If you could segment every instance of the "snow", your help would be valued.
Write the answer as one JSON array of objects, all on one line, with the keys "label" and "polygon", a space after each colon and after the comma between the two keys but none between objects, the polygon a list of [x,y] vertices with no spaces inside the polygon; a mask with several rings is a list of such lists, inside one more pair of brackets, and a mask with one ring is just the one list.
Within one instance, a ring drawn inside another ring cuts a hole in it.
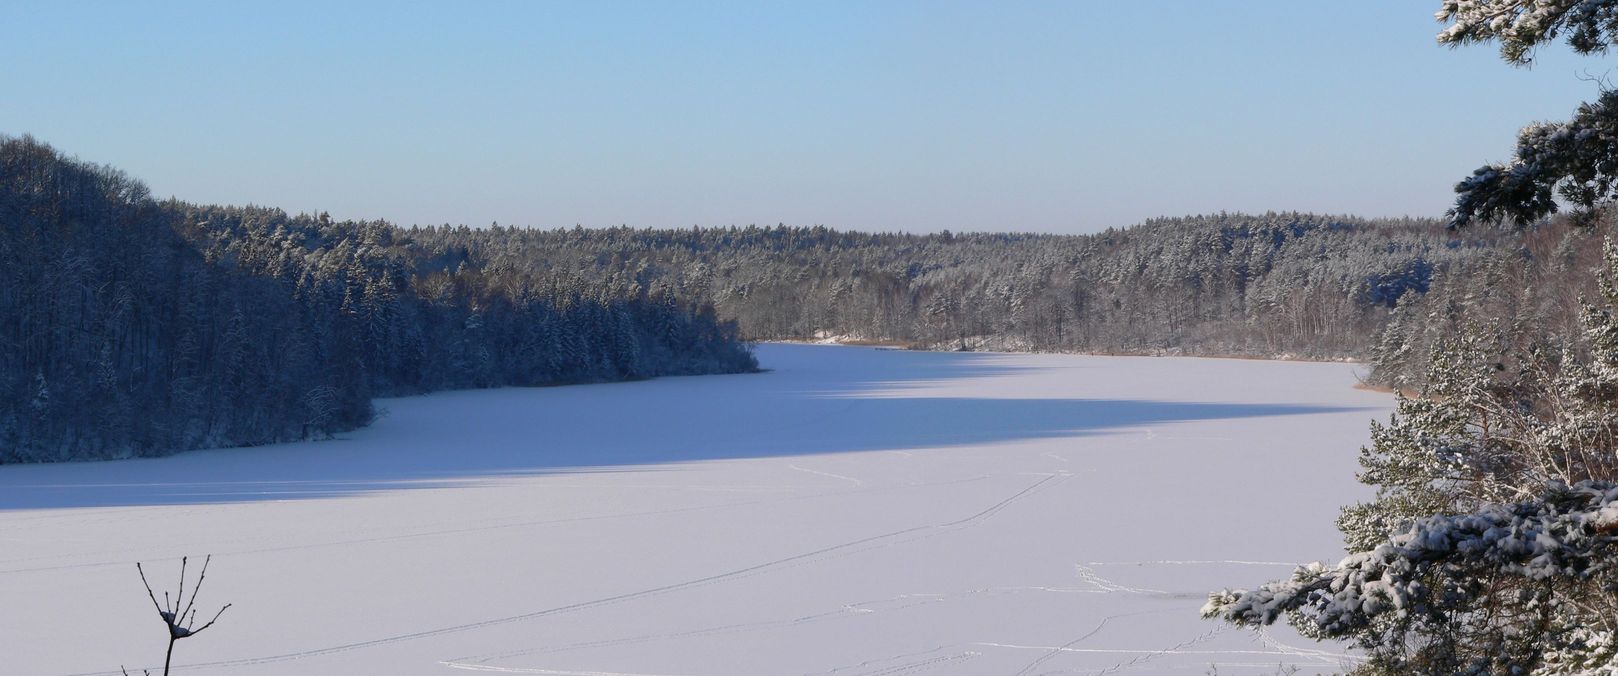
[{"label": "snow", "polygon": [[[758,356],[768,373],[570,387],[452,392],[380,402],[389,413],[372,427],[333,441],[186,453],[166,459],[0,467],[0,624],[8,673],[106,673],[160,664],[166,634],[134,570],[142,560],[159,593],[177,577],[179,556],[214,554],[199,609],[235,604],[210,631],[176,646],[176,662],[207,673],[880,674],[1207,673],[1272,673],[1282,663],[1313,673],[1344,670],[1340,646],[1310,642],[1278,627],[1259,634],[1197,617],[1208,591],[1286,578],[1298,562],[1342,558],[1333,522],[1339,506],[1368,495],[1352,478],[1370,419],[1387,417],[1391,396],[1355,389],[1352,365],[1215,359],[932,353],[811,345],[762,345]],[[1269,541],[1252,538],[1260,530],[1293,534]]]}]

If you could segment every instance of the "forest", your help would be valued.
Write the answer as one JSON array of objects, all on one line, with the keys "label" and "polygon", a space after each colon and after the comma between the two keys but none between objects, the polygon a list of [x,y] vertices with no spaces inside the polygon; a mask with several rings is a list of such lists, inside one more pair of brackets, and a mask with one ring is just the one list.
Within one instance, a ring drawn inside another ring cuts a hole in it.
[{"label": "forest", "polygon": [[393,226],[377,222],[334,222],[324,216],[291,216],[275,208],[203,206],[154,199],[140,182],[116,170],[68,158],[44,143],[25,137],[0,140],[0,463],[116,458],[324,437],[364,425],[375,415],[372,398],[455,388],[529,386],[755,370],[756,362],[734,328],[705,306],[682,301],[665,288],[638,285],[632,280],[595,280],[534,268],[503,268],[436,254]]},{"label": "forest", "polygon": [[453,389],[607,381],[681,374],[740,372],[757,368],[744,341],[818,338],[891,343],[926,349],[1214,355],[1371,360],[1376,385],[1418,386],[1424,346],[1467,315],[1573,329],[1578,308],[1557,290],[1589,268],[1591,228],[1560,220],[1526,230],[1475,227],[1460,232],[1432,219],[1369,219],[1296,213],[1224,214],[1159,219],[1089,235],[857,233],[821,227],[735,227],[678,229],[397,226],[381,221],[351,222],[260,207],[207,206],[152,198],[140,182],[116,170],[72,159],[27,136],[0,144],[0,258],[7,262],[1,295],[0,462],[124,457],[322,437],[364,425],[374,415],[371,398]]},{"label": "forest", "polygon": [[1488,317],[1503,340],[1529,329],[1577,336],[1580,307],[1568,289],[1592,289],[1601,226],[1559,217],[1525,228],[1451,228],[1433,219],[1369,219],[1296,213],[1222,214],[1159,219],[1089,235],[1006,233],[858,233],[819,227],[735,227],[678,229],[397,226],[381,221],[351,222],[260,207],[207,206],[152,198],[140,182],[118,171],[70,158],[27,136],[0,144],[0,258],[7,262],[1,298],[0,462],[111,458],[322,437],[364,425],[374,414],[370,399],[448,389],[591,382],[757,369],[745,341],[820,338],[900,344],[921,349],[1213,355],[1367,360],[1374,385],[1419,390],[1430,346],[1465,322]]},{"label": "forest", "polygon": [[1481,228],[1458,232],[1433,219],[1368,219],[1295,213],[1223,214],[1161,219],[1090,235],[978,233],[869,234],[814,227],[737,227],[669,230],[635,229],[411,228],[408,235],[442,256],[501,267],[535,266],[604,281],[627,279],[672,288],[677,296],[707,302],[754,340],[824,338],[893,343],[928,349],[1220,355],[1336,359],[1365,357],[1403,298],[1423,295],[1438,281],[1522,257],[1523,240],[1517,231]]},{"label": "forest", "polygon": [[1612,440],[1618,437],[1618,219],[1597,196],[1569,214],[1549,210],[1468,222],[1467,197],[1500,188],[1466,181],[1451,219],[1372,219],[1299,213],[1221,214],[1159,219],[1088,235],[864,233],[788,226],[672,229],[413,226],[155,199],[140,181],[22,136],[0,143],[0,464],[120,458],[328,437],[366,425],[378,414],[372,399],[453,389],[551,385],[760,370],[749,341],[821,339],[898,344],[917,349],[1212,355],[1365,361],[1367,384],[1399,393],[1396,416],[1373,427],[1359,479],[1377,488],[1376,499],[1344,508],[1338,524],[1350,555],[1337,565],[1314,564],[1258,589],[1213,592],[1203,614],[1242,626],[1291,621],[1306,637],[1347,639],[1370,657],[1355,673],[1487,673],[1497,668],[1580,674],[1618,658],[1613,607],[1618,515]]},{"label": "forest", "polygon": [[[297,532],[324,519],[286,519],[293,497],[334,523],[315,548],[291,536],[267,545],[222,528],[194,541],[277,555],[268,571],[302,560],[345,563],[351,581],[393,566],[348,558],[351,546],[434,537],[485,538],[484,552],[428,544],[452,578],[492,560],[524,572],[482,576],[485,619],[436,619],[377,638],[331,637],[329,647],[267,646],[269,655],[188,665],[267,664],[505,625],[522,650],[431,664],[433,670],[574,650],[618,650],[647,636],[708,638],[841,617],[917,626],[870,614],[918,608],[914,560],[887,545],[947,534],[957,543],[1000,543],[970,530],[1028,494],[1029,543],[1063,545],[1058,586],[1029,578],[968,593],[1019,600],[1018,619],[1043,625],[1038,639],[934,640],[856,663],[892,674],[981,656],[980,648],[1042,652],[1018,674],[1073,655],[1132,654],[1101,674],[1169,655],[1263,655],[1336,662],[1349,674],[1618,674],[1618,90],[1608,73],[1576,76],[1591,88],[1561,119],[1526,121],[1505,159],[1456,173],[1447,210],[1376,188],[1422,186],[1399,162],[1443,162],[1508,103],[1547,104],[1552,88],[1505,92],[1399,49],[1489,45],[1509,68],[1612,55],[1618,44],[1618,0],[1431,0],[1438,32],[1384,32],[1343,8],[1298,13],[1178,4],[1093,33],[1113,13],[887,6],[850,17],[804,16],[684,7],[647,20],[643,7],[614,16],[512,7],[391,13],[389,30],[368,34],[368,9],[346,18],[206,17],[145,7],[122,20],[32,10],[16,22],[54,40],[9,40],[25,82],[5,117],[79,139],[138,139],[155,158],[239,140],[231,157],[284,162],[244,187],[271,192],[277,172],[336,192],[315,193],[336,211],[370,187],[326,178],[390,161],[434,168],[409,186],[505,187],[477,207],[549,215],[549,224],[462,226],[430,204],[392,206],[433,215],[415,224],[159,197],[138,178],[26,136],[0,135],[0,465],[7,466],[12,573],[26,595],[44,578],[96,598],[79,573],[112,564],[97,537],[130,542],[117,557],[174,554],[120,528],[175,530],[171,519],[112,520],[99,508],[72,531],[23,510],[100,506],[220,516],[192,506],[239,501],[244,522]],[[890,556],[894,596],[820,610],[742,604],[748,619],[612,639],[515,624],[644,598],[671,604],[683,590],[867,552]],[[1104,577],[1089,566],[1280,566],[1261,584],[1215,590],[1185,624],[1218,626],[1153,651],[1103,633],[1168,617],[1112,610],[1092,624],[1055,605],[1132,593],[1151,603],[1201,595]],[[551,598],[553,573],[598,572],[564,539],[503,529],[580,524],[575,543],[657,545],[651,558],[598,550],[643,590],[586,600]],[[1169,215],[1098,231],[1076,220],[1167,204],[1206,210],[1268,204],[1350,204],[1381,217],[1287,211]],[[446,401],[429,444],[393,420],[347,439],[370,454],[355,482],[338,478],[346,433]],[[1113,384],[1157,386],[1117,396],[1063,386],[1101,384],[1101,372],[1055,367],[1026,382],[979,363],[1115,362]],[[1331,500],[1307,517],[1342,546],[1336,562],[1301,563],[1289,552],[1305,500]],[[911,515],[888,500],[980,480],[988,509],[945,517],[934,494]],[[1244,380],[1231,368],[1336,374],[1343,405],[1301,401],[1294,376]],[[801,553],[769,558],[730,521],[684,522],[671,515],[746,506],[734,513]],[[367,494],[404,504],[404,485],[432,490],[385,533],[345,498]],[[974,356],[943,351],[1234,357],[1347,364]],[[533,390],[395,399],[451,390],[579,385],[710,374],[761,374],[581,390]],[[1255,510],[1174,539],[1162,527],[1217,501]],[[1196,550],[1098,560],[1096,532]],[[23,645],[84,632],[37,620],[61,604],[50,598],[13,623]],[[1391,406],[1346,455],[1330,414],[1363,415],[1371,404]],[[206,87],[205,105],[151,94],[130,72]],[[160,462],[82,463],[301,441],[320,443]],[[173,642],[192,634],[187,612],[145,587]],[[981,440],[985,464],[948,483],[914,463],[960,463]],[[346,580],[323,567],[289,589],[257,589],[309,613],[292,593]],[[869,459],[893,450],[889,487],[837,463]],[[722,523],[748,561],[716,573],[726,542],[694,539]],[[1260,653],[1200,645],[1235,627],[1253,630]],[[1288,646],[1265,629],[1280,622],[1332,648],[1331,652]],[[880,345],[931,354],[758,344],[770,340]],[[726,224],[731,214],[791,214],[796,224]],[[456,516],[449,490],[475,482],[480,502]],[[374,597],[419,602],[427,575]],[[1120,500],[1053,502],[1058,485],[1087,500],[1103,482]],[[1010,445],[1064,465],[1013,468]],[[647,521],[612,543],[596,529],[645,517]],[[867,233],[814,224],[825,217],[880,225]],[[777,354],[847,357],[839,371]],[[1161,437],[1147,425],[1229,430]],[[1073,462],[1086,450],[1143,465]],[[858,533],[831,545],[839,510]],[[878,366],[876,360],[965,364],[951,368]],[[1008,556],[994,545],[947,549],[927,551]],[[1204,366],[1207,391],[1177,391]],[[692,441],[656,448],[678,423]],[[600,486],[628,499],[571,497]],[[249,119],[285,118],[279,137]],[[672,478],[616,484],[634,471]],[[509,558],[507,544],[549,547]]]},{"label": "forest", "polygon": [[[1595,100],[1580,104],[1567,120],[1530,123],[1519,131],[1511,160],[1485,164],[1457,183],[1447,225],[1457,233],[1507,222],[1519,237],[1510,249],[1434,281],[1425,294],[1403,296],[1372,347],[1373,381],[1398,390],[1395,412],[1386,423],[1375,423],[1359,459],[1359,481],[1375,488],[1375,498],[1343,508],[1337,521],[1348,555],[1336,563],[1299,566],[1290,577],[1251,588],[1211,592],[1202,616],[1241,626],[1262,627],[1283,619],[1309,638],[1343,640],[1365,655],[1355,674],[1618,674],[1618,407],[1618,239],[1613,210],[1618,183],[1618,94],[1603,83]],[[1540,49],[1562,42],[1576,55],[1606,55],[1618,41],[1618,3],[1508,0],[1445,0],[1435,16],[1445,26],[1436,37],[1444,45],[1495,44],[1506,64],[1528,66]]]}]

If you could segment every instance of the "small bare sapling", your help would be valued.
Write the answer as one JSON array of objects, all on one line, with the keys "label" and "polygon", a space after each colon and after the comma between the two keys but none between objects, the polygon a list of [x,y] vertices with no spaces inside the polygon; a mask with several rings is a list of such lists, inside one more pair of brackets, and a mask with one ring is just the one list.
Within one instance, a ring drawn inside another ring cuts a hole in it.
[{"label": "small bare sapling", "polygon": [[197,627],[197,611],[195,604],[205,578],[211,555],[206,559],[187,599],[185,592],[188,557],[182,557],[179,586],[172,599],[166,590],[161,605],[157,599],[140,563],[135,564],[155,609],[167,627],[169,637],[162,674],[168,676],[175,643],[180,640],[194,636],[211,627],[231,604],[227,604],[220,608],[210,620]]}]

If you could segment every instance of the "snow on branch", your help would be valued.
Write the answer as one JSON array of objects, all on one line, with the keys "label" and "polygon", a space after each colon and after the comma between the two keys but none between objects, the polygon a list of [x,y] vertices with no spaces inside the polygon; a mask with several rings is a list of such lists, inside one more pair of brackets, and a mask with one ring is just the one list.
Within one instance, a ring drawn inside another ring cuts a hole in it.
[{"label": "snow on branch", "polygon": [[1607,91],[1595,102],[1581,104],[1571,119],[1565,122],[1531,124],[1520,131],[1514,158],[1509,164],[1487,164],[1456,185],[1457,201],[1449,213],[1452,226],[1463,226],[1475,220],[1490,221],[1513,220],[1520,224],[1527,224],[1558,211],[1557,195],[1576,206],[1588,209],[1613,199],[1618,185],[1618,92]]},{"label": "snow on branch", "polygon": [[210,628],[231,605],[227,603],[222,607],[206,622],[197,627],[198,613],[195,604],[202,588],[211,559],[211,554],[205,558],[188,598],[186,592],[188,557],[182,557],[178,587],[172,599],[167,591],[160,603],[145,574],[142,564],[137,562],[137,570],[154,608],[165,623],[169,634],[168,644],[162,673],[166,675],[170,672],[174,646],[177,641],[194,636]]},{"label": "snow on branch", "polygon": [[[1387,650],[1390,636],[1409,637],[1404,628],[1421,625],[1429,628],[1416,634],[1433,636],[1432,627],[1445,627],[1453,634],[1496,635],[1508,618],[1499,615],[1497,597],[1506,596],[1529,615],[1527,626],[1539,626],[1546,641],[1556,634],[1556,618],[1578,605],[1593,580],[1612,581],[1618,563],[1618,484],[1592,481],[1551,487],[1535,499],[1506,505],[1491,505],[1470,513],[1421,518],[1372,550],[1353,554],[1333,566],[1316,563],[1298,568],[1291,578],[1248,590],[1225,590],[1212,593],[1201,614],[1243,626],[1268,625],[1285,615],[1300,631],[1314,638],[1352,639],[1361,647]],[[1614,627],[1575,626],[1583,646],[1599,639],[1612,646]],[[1508,619],[1521,624],[1525,618],[1520,615]]]},{"label": "snow on branch", "polygon": [[1452,45],[1499,41],[1502,58],[1517,65],[1530,64],[1534,48],[1565,35],[1569,46],[1580,54],[1604,53],[1618,38],[1618,0],[1444,0],[1434,18],[1447,25],[1437,36],[1438,43]]}]

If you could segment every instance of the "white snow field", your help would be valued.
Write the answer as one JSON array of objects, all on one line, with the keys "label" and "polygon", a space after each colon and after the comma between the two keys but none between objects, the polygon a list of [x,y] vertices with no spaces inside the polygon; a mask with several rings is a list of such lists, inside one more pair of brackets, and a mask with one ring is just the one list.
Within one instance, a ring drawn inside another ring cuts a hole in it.
[{"label": "white snow field", "polygon": [[160,665],[167,635],[135,573],[144,561],[159,592],[175,587],[180,555],[215,555],[198,605],[204,618],[224,602],[234,603],[215,627],[175,648],[181,672],[233,674],[848,674],[1273,673],[1284,664],[1308,673],[1341,671],[1342,647],[1312,643],[1282,627],[1260,634],[1197,618],[1207,591],[1286,576],[1295,562],[1341,558],[1334,520],[1339,506],[1368,495],[1353,477],[1370,420],[1387,417],[1392,397],[1356,389],[1351,365],[1204,359],[924,353],[837,346],[763,345],[758,352],[769,373],[552,388],[452,392],[380,402],[389,413],[370,428],[331,441],[185,453],[169,458],[0,468],[0,673],[102,673]]}]

